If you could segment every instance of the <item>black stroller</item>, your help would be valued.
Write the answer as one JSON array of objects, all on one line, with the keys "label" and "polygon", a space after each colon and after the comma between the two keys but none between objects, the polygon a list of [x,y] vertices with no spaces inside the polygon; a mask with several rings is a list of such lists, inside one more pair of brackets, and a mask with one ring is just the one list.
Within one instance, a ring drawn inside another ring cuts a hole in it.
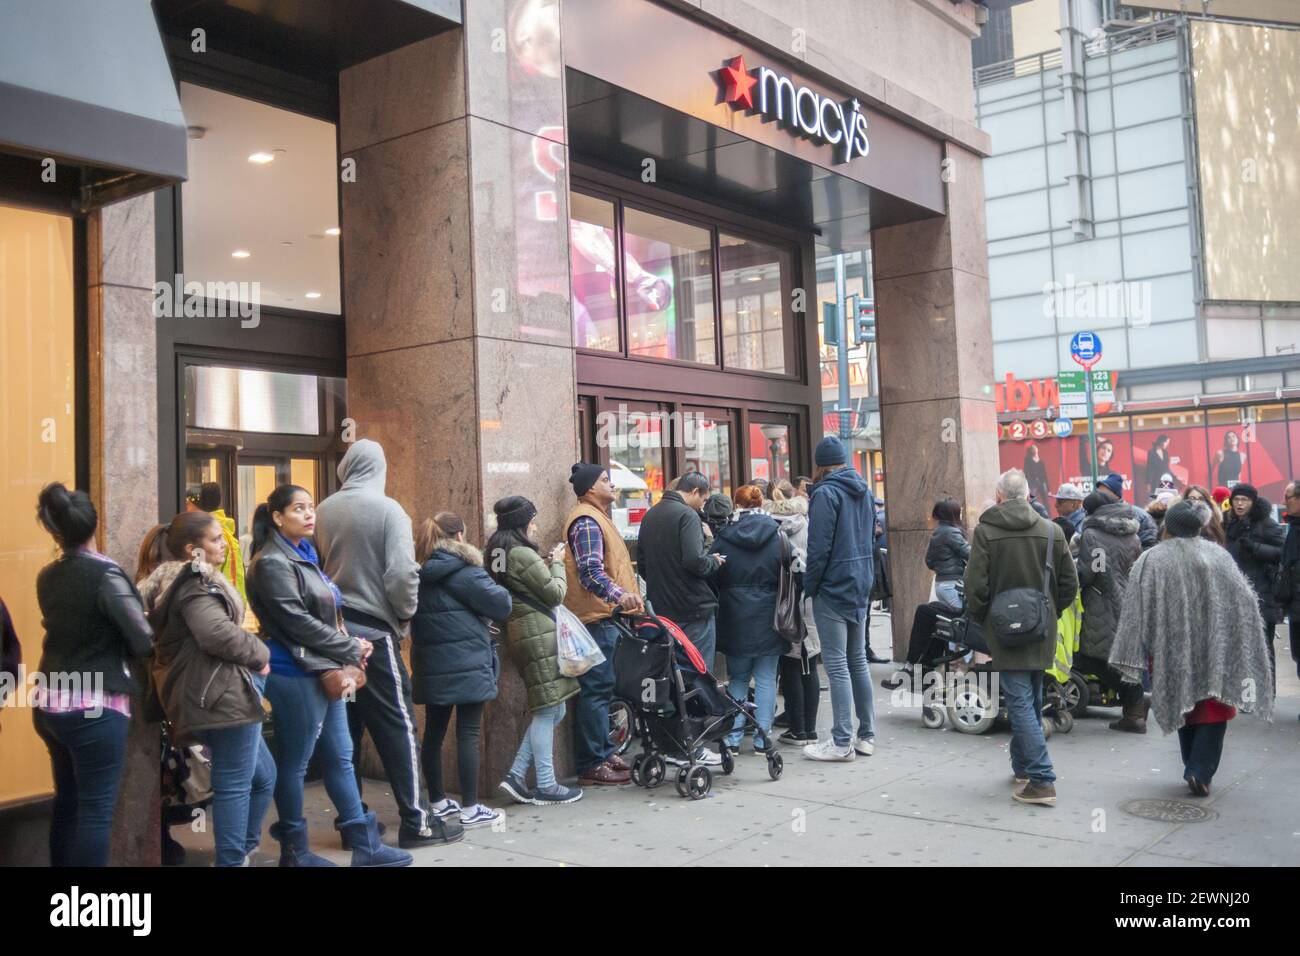
[{"label": "black stroller", "polygon": [[[763,745],[770,777],[779,780],[784,764],[772,738],[756,724],[753,703],[735,700],[720,681],[709,672],[700,653],[686,635],[670,620],[649,613],[635,616],[615,615],[613,619],[621,634],[614,656],[615,698],[613,708],[624,709],[631,715],[632,734],[641,740],[642,752],[633,759],[631,781],[650,790],[660,786],[668,776],[665,755],[680,755],[691,761],[677,772],[676,787],[682,798],[703,799],[712,788],[712,771],[694,759],[703,744],[719,742],[735,730],[738,717],[754,731],[756,744]],[[725,745],[721,747],[723,773],[730,775],[734,769],[734,757]]]}]

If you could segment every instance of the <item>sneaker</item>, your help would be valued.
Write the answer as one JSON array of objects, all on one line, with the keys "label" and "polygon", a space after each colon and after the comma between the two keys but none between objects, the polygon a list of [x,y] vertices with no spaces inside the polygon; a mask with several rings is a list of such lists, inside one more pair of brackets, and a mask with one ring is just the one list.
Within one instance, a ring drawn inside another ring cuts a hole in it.
[{"label": "sneaker", "polygon": [[503,790],[515,802],[521,804],[535,804],[533,789],[517,776],[512,773],[508,773],[505,778],[499,785],[499,789]]},{"label": "sneaker", "polygon": [[815,742],[815,738],[811,741],[804,739],[806,735],[798,734],[792,731],[788,730],[777,737],[778,743],[793,746],[803,746],[811,742]]},{"label": "sneaker", "polygon": [[446,818],[431,818],[428,826],[418,831],[403,826],[399,829],[398,844],[401,849],[408,849],[455,843],[463,839],[464,833],[458,818],[448,817]]},{"label": "sneaker", "polygon": [[460,811],[460,821],[464,829],[469,829],[492,825],[499,819],[504,819],[505,815],[503,811],[485,806],[486,805],[478,804]]},{"label": "sneaker", "polygon": [[1029,778],[1025,777],[1015,776],[1013,773],[1013,787],[1018,788],[1023,786],[1029,783]]},{"label": "sneaker", "polygon": [[855,737],[852,743],[852,749],[859,754],[865,756],[871,756],[874,751],[874,738],[869,738]]},{"label": "sneaker", "polygon": [[535,790],[533,802],[540,806],[558,804],[566,804],[575,802],[583,798],[584,792],[581,788],[570,788],[557,784],[550,788]]},{"label": "sneaker", "polygon": [[430,811],[433,816],[437,818],[442,819],[462,812],[462,809],[456,801],[449,798],[446,798],[430,805]]},{"label": "sneaker", "polygon": [[677,767],[685,767],[689,765],[689,761],[684,757],[675,755],[663,754],[663,758],[667,764]]},{"label": "sneaker", "polygon": [[840,747],[834,744],[833,738],[803,747],[803,755],[810,759],[822,761],[847,762],[855,759],[856,753],[852,746]]},{"label": "sneaker", "polygon": [[1039,805],[1054,805],[1056,801],[1056,792],[1053,784],[1049,783],[1043,784],[1034,784],[1031,780],[1023,787],[1013,793],[1013,799],[1021,803]]},{"label": "sneaker", "polygon": [[[723,762],[720,753],[701,747],[696,750],[694,762],[698,765],[711,766],[718,766]],[[686,767],[690,765],[690,761],[682,755],[664,755],[665,762],[677,767]],[[740,750],[739,745],[730,748],[734,754],[739,754]]]},{"label": "sneaker", "polygon": [[[624,786],[631,784],[630,771],[618,771],[607,764],[603,763],[594,768],[579,774],[579,784],[583,786]],[[537,802],[543,798],[540,789],[534,791],[534,802]],[[559,802],[572,802],[570,799]]]}]

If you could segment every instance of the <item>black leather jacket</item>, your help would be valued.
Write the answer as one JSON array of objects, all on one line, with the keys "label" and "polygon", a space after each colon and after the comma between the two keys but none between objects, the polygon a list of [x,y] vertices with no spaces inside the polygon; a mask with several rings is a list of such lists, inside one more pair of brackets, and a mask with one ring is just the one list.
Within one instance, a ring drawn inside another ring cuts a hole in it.
[{"label": "black leather jacket", "polygon": [[971,548],[961,529],[953,524],[940,523],[934,531],[928,545],[925,560],[928,568],[935,572],[937,581],[945,581],[962,579],[970,556]]},{"label": "black leather jacket", "polygon": [[359,665],[361,661],[360,645],[356,639],[340,628],[338,612],[332,593],[316,566],[297,553],[280,534],[273,532],[270,538],[257,553],[249,567],[246,581],[249,600],[260,623],[262,637],[279,641],[305,670],[312,672],[334,669],[346,663]]}]

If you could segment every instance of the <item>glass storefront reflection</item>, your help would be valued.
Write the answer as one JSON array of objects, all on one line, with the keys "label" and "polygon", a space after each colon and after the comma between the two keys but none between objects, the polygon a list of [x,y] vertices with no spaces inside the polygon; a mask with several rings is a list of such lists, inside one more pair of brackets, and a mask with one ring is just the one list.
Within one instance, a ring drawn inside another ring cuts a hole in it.
[{"label": "glass storefront reflection", "polygon": [[631,208],[624,208],[624,284],[629,335],[629,354],[709,364],[716,362],[714,335],[713,284],[710,231],[706,229]]},{"label": "glass storefront reflection", "polygon": [[762,424],[750,422],[749,428],[750,478],[771,481],[791,480],[791,458],[788,426],[779,424]]},{"label": "glass storefront reflection", "polygon": [[785,372],[783,275],[790,271],[789,253],[764,243],[720,234],[719,239],[724,363],[728,367],[781,373]]},{"label": "glass storefront reflection", "polygon": [[615,216],[612,202],[574,192],[570,196],[570,246],[572,297],[575,343],[577,347],[616,352],[620,349],[618,327],[619,323],[615,268]]},{"label": "glass storefront reflection", "polygon": [[732,457],[733,439],[730,420],[710,418],[700,415],[692,415],[689,419],[683,418],[683,444],[685,448],[685,472],[699,471],[709,480],[711,491],[718,491],[730,496],[733,490],[732,469]]}]

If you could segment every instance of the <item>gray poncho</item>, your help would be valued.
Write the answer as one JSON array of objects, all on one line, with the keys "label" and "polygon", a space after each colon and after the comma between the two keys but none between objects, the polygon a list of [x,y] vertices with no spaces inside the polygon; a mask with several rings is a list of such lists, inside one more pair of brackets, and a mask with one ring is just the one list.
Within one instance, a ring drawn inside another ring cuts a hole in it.
[{"label": "gray poncho", "polygon": [[1271,720],[1273,708],[1273,686],[1262,622],[1254,591],[1225,548],[1201,538],[1172,538],[1143,553],[1132,567],[1110,660],[1129,680],[1137,682],[1150,657],[1152,672],[1152,713],[1166,735],[1183,725],[1186,714],[1200,701],[1211,697]]}]

